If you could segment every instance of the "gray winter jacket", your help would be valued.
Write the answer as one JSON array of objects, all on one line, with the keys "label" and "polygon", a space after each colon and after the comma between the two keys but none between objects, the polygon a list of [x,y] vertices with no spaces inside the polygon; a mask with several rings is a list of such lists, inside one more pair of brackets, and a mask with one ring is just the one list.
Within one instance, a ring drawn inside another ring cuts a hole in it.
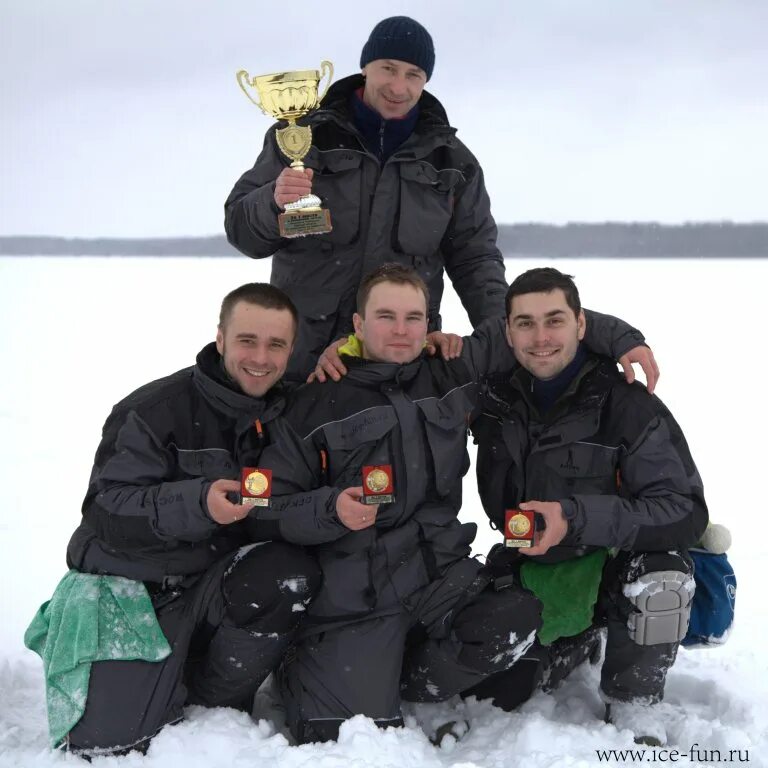
[{"label": "gray winter jacket", "polygon": [[[143,386],[116,405],[105,424],[82,509],[82,522],[71,538],[67,551],[67,565],[83,572],[118,575],[134,579],[162,583],[167,579],[201,573],[224,555],[248,542],[244,522],[222,526],[209,517],[206,501],[209,488],[217,478],[239,479],[241,466],[257,466],[262,449],[283,427],[280,417],[285,401],[277,389],[262,398],[250,397],[237,390],[226,378],[213,342],[200,351],[196,365]],[[257,418],[263,427],[255,428]]]},{"label": "gray winter jacket", "polygon": [[495,527],[502,529],[505,509],[515,508],[522,500],[559,501],[569,522],[569,532],[562,545],[546,554],[548,561],[576,556],[590,546],[653,552],[686,549],[698,542],[709,520],[701,480],[680,428],[664,404],[639,384],[627,384],[612,361],[591,356],[564,394],[545,415],[539,414],[530,396],[531,375],[521,368],[490,383],[481,415],[471,427],[479,445],[477,464],[478,486],[485,511]]},{"label": "gray winter jacket", "polygon": [[[478,564],[468,557],[477,526],[459,523],[457,516],[461,503],[461,481],[470,464],[466,452],[466,432],[481,402],[480,379],[488,373],[511,369],[517,363],[505,339],[502,320],[486,321],[465,343],[461,358],[450,362],[422,357],[406,366],[345,357],[350,373],[340,381],[306,385],[294,394],[284,417],[291,428],[262,454],[262,465],[273,470],[274,499],[270,510],[255,510],[249,522],[254,536],[314,546],[324,577],[323,587],[309,610],[309,621],[318,623],[400,610],[413,594],[461,562],[472,571]],[[354,532],[346,528],[336,516],[336,499],[342,489],[362,485],[362,466],[390,464],[394,474],[394,502],[380,506],[375,527]],[[613,318],[590,313],[588,343],[617,358],[643,341],[639,333]]]},{"label": "gray winter jacket", "polygon": [[443,289],[443,268],[447,271],[474,327],[487,318],[504,315],[505,278],[503,260],[496,246],[497,231],[480,167],[472,153],[458,140],[441,104],[425,91],[421,97],[419,119],[413,133],[383,165],[366,148],[350,117],[349,100],[364,81],[359,75],[334,83],[319,109],[306,119],[313,131],[313,145],[303,164],[314,170],[313,191],[330,211],[333,229],[330,234],[283,240],[279,234],[277,216],[280,212],[273,200],[274,181],[288,163],[276,146],[274,125],[267,134],[263,150],[254,167],[237,181],[225,205],[225,227],[229,242],[251,258],[273,256],[271,282],[292,297],[304,320],[298,348],[294,350],[291,371],[310,370],[324,347],[342,334],[351,333],[356,291],[363,276],[386,261],[413,266],[428,284],[431,296],[430,331],[440,327],[439,311]]}]

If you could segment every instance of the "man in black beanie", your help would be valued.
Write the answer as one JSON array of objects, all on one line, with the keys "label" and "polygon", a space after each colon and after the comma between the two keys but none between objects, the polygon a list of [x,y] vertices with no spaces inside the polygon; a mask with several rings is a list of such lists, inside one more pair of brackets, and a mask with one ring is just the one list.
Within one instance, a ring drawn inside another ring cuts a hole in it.
[{"label": "man in black beanie", "polygon": [[[257,258],[274,255],[271,283],[283,289],[297,305],[301,318],[299,335],[287,375],[288,380],[303,380],[330,342],[351,332],[357,289],[363,276],[383,263],[394,262],[414,268],[430,287],[429,330],[439,330],[444,268],[458,293],[473,325],[504,313],[505,277],[502,257],[496,245],[497,232],[479,162],[457,137],[440,102],[423,89],[433,73],[435,54],[432,38],[423,26],[409,17],[395,16],[377,23],[361,51],[361,73],[334,82],[318,109],[300,122],[312,127],[313,145],[304,161],[305,171],[291,169],[275,142],[276,123],[269,131],[256,165],[239,179],[225,204],[225,226],[229,241],[246,255]],[[287,239],[280,236],[277,217],[285,205],[313,192],[330,212],[333,230],[327,234]]]}]

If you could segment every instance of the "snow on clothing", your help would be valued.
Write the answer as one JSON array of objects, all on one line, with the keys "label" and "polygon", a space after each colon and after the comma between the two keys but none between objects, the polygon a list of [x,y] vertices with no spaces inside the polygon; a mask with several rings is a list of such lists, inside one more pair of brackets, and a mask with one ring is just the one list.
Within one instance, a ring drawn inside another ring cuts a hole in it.
[{"label": "snow on clothing", "polygon": [[377,155],[392,151],[391,138],[400,138],[401,121],[381,120],[382,153],[370,151],[355,119],[356,91],[363,86],[363,78],[357,74],[334,83],[320,108],[303,121],[312,127],[313,145],[303,163],[314,171],[313,190],[329,210],[334,230],[328,234],[288,239],[280,238],[273,192],[275,180],[288,163],[276,146],[274,125],[266,135],[264,147],[253,168],[240,177],[225,204],[225,226],[229,242],[251,258],[273,256],[271,282],[286,292],[298,307],[302,321],[289,369],[302,382],[327,344],[352,330],[356,292],[362,277],[385,262],[395,262],[414,267],[430,287],[430,331],[439,328],[444,267],[458,293],[474,327],[487,318],[503,315],[506,288],[503,260],[496,246],[497,231],[479,163],[456,136],[440,103],[425,91],[419,101],[417,123],[411,135],[382,163]]},{"label": "snow on clothing", "polygon": [[[98,749],[145,742],[162,726],[181,717],[184,703],[244,705],[290,644],[305,607],[319,584],[316,562],[300,548],[274,542],[243,550],[249,541],[244,522],[221,526],[208,515],[205,498],[212,482],[221,478],[238,479],[241,466],[257,466],[263,446],[281,435],[283,398],[274,390],[264,398],[247,397],[229,381],[213,343],[199,353],[196,365],[142,387],[115,406],[105,425],[83,507],[83,521],[69,542],[67,564],[81,572],[123,576],[146,583],[159,621],[174,652],[162,663],[102,662],[93,665],[86,713],[70,735],[71,748]],[[185,671],[185,662],[200,659]],[[285,585],[299,585],[294,592]],[[113,701],[119,689],[120,703]]]},{"label": "snow on clothing", "polygon": [[316,566],[300,548],[274,541],[232,552],[190,582],[171,589],[150,589],[157,620],[173,651],[161,662],[109,661],[93,663],[85,713],[67,737],[68,749],[89,754],[114,753],[129,747],[145,751],[151,739],[163,726],[181,720],[186,705],[224,706],[249,711],[258,686],[277,665],[294,640],[296,627],[305,614],[304,610],[320,581]]},{"label": "snow on clothing", "polygon": [[590,355],[560,398],[543,414],[538,413],[532,396],[533,378],[525,369],[491,381],[483,413],[471,428],[479,445],[477,463],[478,486],[485,511],[497,529],[503,525],[503,511],[529,499],[561,501],[569,532],[561,544],[539,559],[545,562],[563,561],[602,546],[623,550],[604,570],[595,620],[608,626],[608,642],[600,689],[609,698],[624,700],[639,697],[660,700],[667,670],[674,660],[678,642],[641,646],[630,639],[626,623],[636,612],[622,589],[644,574],[662,570],[690,574],[691,570],[685,551],[699,540],[709,520],[701,480],[679,426],[662,402],[638,384],[628,385],[612,361]]},{"label": "snow on clothing", "polygon": [[[340,382],[315,383],[296,391],[286,416],[295,433],[267,448],[262,463],[273,470],[274,505],[250,519],[255,535],[313,545],[323,572],[323,585],[309,609],[295,659],[286,665],[283,680],[289,723],[298,741],[334,738],[342,720],[362,712],[382,724],[401,723],[398,683],[402,669],[403,695],[410,700],[435,701],[450,697],[494,672],[510,667],[531,643],[540,622],[537,599],[515,586],[496,590],[478,562],[468,556],[477,526],[458,522],[462,478],[469,465],[465,444],[467,427],[480,400],[477,379],[489,370],[501,370],[515,363],[505,340],[503,320],[486,323],[465,341],[461,359],[448,362],[422,357],[406,365],[373,362],[344,356],[349,372]],[[361,485],[363,465],[392,465],[395,501],[379,507],[375,527],[351,532],[336,517],[336,500],[341,489]],[[638,339],[608,318],[605,323],[624,342]]]}]

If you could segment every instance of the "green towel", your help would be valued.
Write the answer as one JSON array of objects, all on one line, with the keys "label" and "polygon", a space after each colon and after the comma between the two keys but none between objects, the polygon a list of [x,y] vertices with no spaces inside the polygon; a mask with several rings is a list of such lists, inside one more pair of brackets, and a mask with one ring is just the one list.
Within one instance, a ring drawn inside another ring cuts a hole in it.
[{"label": "green towel", "polygon": [[50,742],[52,747],[57,747],[82,716],[85,709],[92,661],[133,660],[158,661],[168,657],[171,649],[159,625],[146,589],[142,582],[121,577],[84,574],[70,570],[56,588],[51,600],[43,604],[33,619],[24,636],[25,646],[42,657],[45,679]]},{"label": "green towel", "polygon": [[558,563],[548,564],[535,561],[527,561],[521,567],[521,579],[523,586],[533,592],[543,604],[542,614],[543,624],[538,636],[540,643],[548,645],[558,638],[579,634],[591,625],[603,569],[608,553],[604,548],[587,555]]}]

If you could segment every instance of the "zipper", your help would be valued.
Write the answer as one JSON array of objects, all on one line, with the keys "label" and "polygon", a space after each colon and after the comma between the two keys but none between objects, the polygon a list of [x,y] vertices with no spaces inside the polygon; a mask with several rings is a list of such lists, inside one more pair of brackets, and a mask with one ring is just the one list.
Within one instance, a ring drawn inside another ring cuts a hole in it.
[{"label": "zipper", "polygon": [[384,162],[384,140],[385,126],[385,122],[386,121],[382,120],[379,132],[379,139],[380,151],[379,158],[380,162]]}]

